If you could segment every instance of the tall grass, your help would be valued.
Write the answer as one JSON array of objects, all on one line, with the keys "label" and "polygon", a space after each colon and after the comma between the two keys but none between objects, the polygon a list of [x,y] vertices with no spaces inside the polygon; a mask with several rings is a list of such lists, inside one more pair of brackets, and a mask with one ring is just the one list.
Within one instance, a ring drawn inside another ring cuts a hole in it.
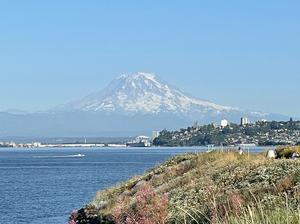
[{"label": "tall grass", "polygon": [[[228,207],[224,207],[222,212],[219,210],[220,208],[213,198],[213,204],[212,213],[208,215],[193,207],[185,209],[176,205],[176,209],[181,212],[182,216],[181,218],[174,219],[170,219],[168,223],[185,224],[202,224],[206,223],[217,224],[300,224],[300,209],[295,207],[289,203],[289,199],[287,195],[283,198],[281,198],[282,201],[278,203],[280,205],[275,205],[265,206],[265,202],[260,201],[252,194],[254,199],[254,203],[248,205],[236,204],[228,204]],[[228,201],[228,203],[232,203],[232,201]]]},{"label": "tall grass", "polygon": [[[300,198],[300,160],[267,160],[263,154],[240,155],[234,152],[214,152],[198,154],[195,153],[177,156],[150,170],[146,174],[132,179],[115,187],[98,193],[92,203],[98,212],[90,212],[98,216],[112,216],[116,224],[163,224],[167,223],[174,224],[254,224],[288,224],[300,224],[300,213],[298,209]],[[290,148],[283,152],[290,152]]]},{"label": "tall grass", "polygon": [[300,224],[300,215],[299,211],[294,211],[288,208],[275,208],[272,210],[266,210],[262,211],[258,208],[254,207],[249,207],[243,211],[242,215],[238,217],[236,216],[231,217],[224,221],[219,222],[219,224],[223,223],[230,224],[296,224]]},{"label": "tall grass", "polygon": [[119,201],[117,205],[112,212],[114,220],[116,224],[166,224],[168,217],[168,199],[167,195],[160,196],[156,194],[153,188],[149,185],[145,185],[138,191],[132,203],[130,198],[124,198]]}]

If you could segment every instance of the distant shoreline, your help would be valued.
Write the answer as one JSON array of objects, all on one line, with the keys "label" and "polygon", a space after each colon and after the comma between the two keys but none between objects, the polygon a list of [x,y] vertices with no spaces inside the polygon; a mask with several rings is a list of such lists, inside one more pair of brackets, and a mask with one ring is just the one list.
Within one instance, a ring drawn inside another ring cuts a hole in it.
[{"label": "distant shoreline", "polygon": [[105,144],[101,143],[93,144],[76,144],[72,143],[68,144],[69,143],[63,144],[45,144],[27,143],[23,143],[21,144],[12,145],[6,146],[0,146],[0,148],[103,148],[107,147],[112,148],[126,147],[126,145],[124,144]]},{"label": "distant shoreline", "polygon": [[206,145],[200,146],[161,146],[139,147],[134,147],[126,146],[126,144],[104,144],[100,143],[94,144],[48,144],[42,144],[39,146],[35,146],[30,143],[28,144],[23,144],[23,146],[18,145],[14,146],[0,146],[0,149],[44,149],[67,148],[100,148],[98,149],[105,148],[116,148],[137,149],[146,149],[144,150],[150,149],[157,148],[155,149],[164,148],[200,148],[208,150],[206,151],[223,150],[232,149],[236,149],[240,148],[245,150],[253,148],[275,148],[279,146],[273,145],[243,145],[221,146],[204,146]]}]

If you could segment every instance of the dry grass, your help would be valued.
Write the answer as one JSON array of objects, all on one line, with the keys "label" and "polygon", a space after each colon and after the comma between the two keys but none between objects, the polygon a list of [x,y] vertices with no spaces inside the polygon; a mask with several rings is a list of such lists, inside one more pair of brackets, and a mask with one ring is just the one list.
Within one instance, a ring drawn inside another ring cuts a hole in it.
[{"label": "dry grass", "polygon": [[[290,220],[299,222],[297,209],[300,201],[300,162],[290,160],[267,160],[263,154],[240,155],[234,152],[213,152],[211,153],[187,154],[174,157],[163,164],[149,171],[142,176],[133,178],[128,181],[117,186],[98,193],[91,204],[96,210],[95,216],[110,216],[117,217],[114,221],[121,220],[126,224],[124,217],[147,217],[151,221],[150,213],[164,214],[168,214],[168,219],[162,223],[225,223],[231,224],[240,223],[279,223],[287,213]],[[154,190],[149,196],[153,195],[153,201],[147,199],[149,203],[141,209],[143,214],[139,213],[137,199],[147,186]],[[168,206],[161,206],[157,212],[154,204],[164,204],[161,200],[164,195],[168,195]],[[143,224],[141,220],[135,224]],[[161,223],[157,220],[151,223]]]}]

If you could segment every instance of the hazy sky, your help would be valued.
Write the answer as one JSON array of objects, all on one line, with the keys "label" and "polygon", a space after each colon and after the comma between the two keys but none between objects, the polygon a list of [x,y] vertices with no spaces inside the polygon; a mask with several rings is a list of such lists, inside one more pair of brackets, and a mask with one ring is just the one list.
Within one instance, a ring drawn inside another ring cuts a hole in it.
[{"label": "hazy sky", "polygon": [[0,6],[0,110],[10,109],[41,110],[75,99],[102,88],[110,81],[121,74],[139,71],[155,73],[168,82],[197,97],[210,100],[217,103],[254,110],[280,113],[300,117],[300,1],[277,0],[263,1],[198,1],[167,0],[163,1],[131,1],[95,0],[83,1],[75,0],[27,1],[2,0]]}]

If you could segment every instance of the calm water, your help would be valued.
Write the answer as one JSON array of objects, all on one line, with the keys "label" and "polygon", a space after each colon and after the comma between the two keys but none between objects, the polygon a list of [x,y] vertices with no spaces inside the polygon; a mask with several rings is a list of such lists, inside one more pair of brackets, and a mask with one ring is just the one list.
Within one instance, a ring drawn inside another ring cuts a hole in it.
[{"label": "calm water", "polygon": [[[199,151],[202,148],[169,149],[171,148],[149,149],[107,149],[103,148],[87,149],[80,148],[66,149],[56,149],[0,149],[0,206],[1,218],[0,223],[11,224],[9,223],[56,224],[66,224],[69,213],[74,209],[79,208],[91,201],[97,191],[113,185],[130,177],[142,173],[146,170],[174,155],[179,153]],[[78,158],[72,156],[81,153],[86,157]]]}]

